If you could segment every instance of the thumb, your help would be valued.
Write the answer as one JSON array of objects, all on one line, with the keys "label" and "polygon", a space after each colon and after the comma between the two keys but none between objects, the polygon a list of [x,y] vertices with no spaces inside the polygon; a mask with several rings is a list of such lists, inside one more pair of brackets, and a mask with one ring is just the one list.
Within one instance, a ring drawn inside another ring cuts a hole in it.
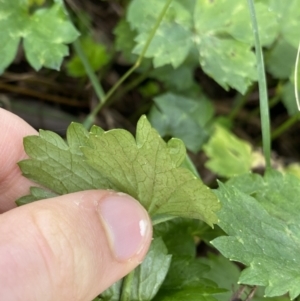
[{"label": "thumb", "polygon": [[110,191],[94,190],[74,193],[50,199],[32,203],[12,210],[0,215],[0,301],[16,301],[21,300],[36,301],[40,300],[55,301],[59,300],[64,301],[90,301],[100,293],[135,268],[143,260],[151,241],[152,231],[151,222],[145,209],[135,200],[127,195]]}]

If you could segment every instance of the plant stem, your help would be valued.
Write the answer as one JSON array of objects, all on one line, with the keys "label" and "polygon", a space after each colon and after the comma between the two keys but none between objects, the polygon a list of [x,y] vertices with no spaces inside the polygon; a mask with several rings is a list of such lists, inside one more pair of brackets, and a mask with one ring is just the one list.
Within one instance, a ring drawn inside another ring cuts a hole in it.
[{"label": "plant stem", "polygon": [[255,49],[257,61],[258,80],[260,101],[260,111],[261,119],[263,150],[267,168],[271,167],[270,155],[271,151],[270,126],[270,122],[268,101],[267,86],[265,74],[264,61],[262,50],[260,42],[258,27],[255,9],[253,0],[247,0],[250,12],[251,20],[252,24],[255,43]]},{"label": "plant stem", "polygon": [[142,51],[134,65],[125,73],[113,87],[109,90],[107,94],[103,99],[103,101],[98,104],[92,112],[91,112],[83,123],[83,124],[86,128],[90,128],[90,127],[93,123],[96,116],[101,109],[105,104],[109,98],[113,95],[118,88],[140,65],[156,32],[165,14],[169,7],[169,6],[173,0],[167,0],[167,1],[157,19],[155,24],[150,33],[145,45],[144,46]]},{"label": "plant stem", "polygon": [[100,103],[103,102],[103,101],[105,97],[105,93],[100,83],[89,62],[81,46],[79,39],[77,39],[73,44],[75,51],[80,59],[90,80],[98,98]]},{"label": "plant stem", "polygon": [[297,113],[291,117],[277,128],[277,129],[274,130],[271,136],[272,140],[276,139],[278,137],[284,132],[287,130],[293,125],[297,122],[299,121],[300,117],[300,113]]},{"label": "plant stem", "polygon": [[134,270],[129,273],[129,274],[125,276],[122,285],[122,290],[121,294],[120,301],[130,301],[131,295],[131,287],[134,275]]},{"label": "plant stem", "polygon": [[107,102],[108,105],[117,99],[121,98],[124,95],[133,89],[137,86],[147,78],[148,78],[149,74],[152,69],[149,69],[149,70],[141,74],[134,79],[123,87],[123,89],[121,89],[110,98]]}]

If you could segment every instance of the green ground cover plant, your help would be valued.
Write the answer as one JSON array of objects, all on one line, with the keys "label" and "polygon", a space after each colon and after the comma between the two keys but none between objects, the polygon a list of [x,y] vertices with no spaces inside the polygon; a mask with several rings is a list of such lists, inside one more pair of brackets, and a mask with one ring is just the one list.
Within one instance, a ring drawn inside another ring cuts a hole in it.
[{"label": "green ground cover plant", "polygon": [[[279,136],[299,118],[295,97],[295,64],[300,35],[300,1],[294,0],[288,2],[277,0],[258,1],[214,0],[139,0],[121,1],[125,11],[114,29],[114,51],[119,53],[129,68],[110,89],[104,89],[97,73],[113,64],[113,56],[105,44],[95,41],[85,28],[91,26],[87,16],[74,12],[61,0],[47,1],[12,0],[0,2],[0,73],[4,72],[14,60],[20,46],[29,64],[37,71],[43,67],[59,70],[62,64],[70,76],[90,81],[99,101],[82,124],[74,122],[69,125],[65,140],[57,134],[46,130],[40,130],[38,135],[24,138],[24,147],[29,158],[18,163],[23,175],[42,186],[30,188],[32,193],[15,201],[20,205],[59,195],[90,189],[111,189],[129,194],[141,202],[152,218],[154,229],[154,239],[146,258],[138,268],[97,297],[94,301],[165,301],[268,300],[281,301],[300,298],[300,227],[298,221],[300,210],[300,169],[297,162],[274,169],[271,158],[271,140]],[[97,113],[117,97],[123,83],[135,73],[136,78],[126,89],[132,89],[146,80],[139,88],[142,96],[154,99],[147,111],[139,113],[135,136],[125,129],[104,130],[94,124]],[[256,89],[257,81],[259,89],[259,108],[262,136],[262,152],[233,133],[235,115],[244,105],[250,92]],[[236,91],[236,103],[231,112],[222,118],[217,117],[212,102],[195,80],[193,73],[198,68],[225,90]],[[206,167],[220,179],[214,189],[204,184],[188,154],[200,153],[207,155]],[[286,123],[271,132],[268,110],[281,100],[290,117]],[[275,93],[269,102],[268,97],[265,68],[275,83]],[[198,256],[197,249],[200,242],[209,248],[204,256]],[[264,168],[261,174],[254,171],[258,166]],[[67,58],[71,44],[72,56]]]}]

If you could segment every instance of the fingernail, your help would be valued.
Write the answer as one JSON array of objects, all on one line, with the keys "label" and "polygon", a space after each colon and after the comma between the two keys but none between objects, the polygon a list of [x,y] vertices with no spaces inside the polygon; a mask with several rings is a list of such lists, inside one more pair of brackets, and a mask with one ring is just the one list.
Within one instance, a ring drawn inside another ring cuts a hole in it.
[{"label": "fingernail", "polygon": [[130,259],[144,250],[148,245],[148,243],[152,234],[152,225],[146,210],[134,199],[128,195],[124,194],[112,194],[109,195],[99,202],[98,210],[108,237],[110,246],[117,260],[125,261]]}]

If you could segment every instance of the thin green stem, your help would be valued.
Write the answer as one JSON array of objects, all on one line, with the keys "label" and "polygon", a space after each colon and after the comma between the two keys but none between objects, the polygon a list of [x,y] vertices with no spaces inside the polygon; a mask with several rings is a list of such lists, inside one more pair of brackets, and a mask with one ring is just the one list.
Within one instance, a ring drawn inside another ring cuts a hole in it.
[{"label": "thin green stem", "polygon": [[276,129],[273,131],[271,136],[272,140],[274,140],[278,137],[284,132],[290,128],[297,122],[299,121],[300,117],[300,113],[297,113],[282,124]]},{"label": "thin green stem", "polygon": [[149,74],[152,69],[149,69],[149,70],[141,74],[131,81],[128,84],[124,85],[123,89],[121,89],[110,98],[107,102],[108,105],[117,99],[121,98],[124,95],[133,89],[137,86],[147,78],[148,78]]},{"label": "thin green stem", "polygon": [[254,0],[247,0],[250,12],[253,31],[255,43],[255,49],[257,61],[258,80],[260,101],[260,109],[261,121],[262,133],[263,151],[266,163],[266,167],[269,168],[271,167],[271,162],[270,157],[271,150],[270,127],[269,106],[268,101],[267,86],[265,74],[264,61],[262,50],[260,42],[258,26],[254,4]]},{"label": "thin green stem", "polygon": [[74,48],[76,53],[80,59],[85,69],[85,71],[89,78],[95,91],[100,103],[103,102],[103,101],[105,97],[105,93],[100,83],[89,62],[81,46],[79,39],[77,39],[73,44]]},{"label": "thin green stem", "polygon": [[126,276],[124,278],[122,285],[122,290],[121,294],[120,301],[131,301],[131,291],[132,283],[134,276],[135,269]]},{"label": "thin green stem", "polygon": [[143,58],[146,53],[151,42],[154,37],[156,32],[168,9],[172,1],[173,0],[168,0],[164,6],[152,30],[151,31],[149,36],[139,57],[137,61],[138,65],[139,66]]},{"label": "thin green stem", "polygon": [[156,32],[162,20],[170,5],[173,0],[168,0],[164,6],[156,21],[156,22],[150,33],[145,45],[144,46],[141,53],[138,58],[136,62],[119,80],[109,91],[105,97],[104,97],[102,102],[98,104],[92,112],[91,112],[83,123],[83,124],[86,128],[90,128],[90,127],[93,123],[96,116],[101,109],[106,103],[108,99],[112,96],[122,83],[137,69],[140,65]]}]

